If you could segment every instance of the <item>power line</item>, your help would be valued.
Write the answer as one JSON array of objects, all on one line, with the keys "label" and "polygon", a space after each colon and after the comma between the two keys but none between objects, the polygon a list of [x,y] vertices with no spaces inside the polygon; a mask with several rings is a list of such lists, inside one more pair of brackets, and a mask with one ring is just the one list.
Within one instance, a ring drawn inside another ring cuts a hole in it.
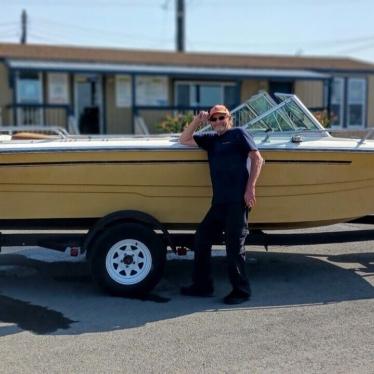
[{"label": "power line", "polygon": [[19,27],[14,26],[12,27],[0,28],[0,34],[2,34],[8,32],[12,32],[20,29],[19,28]]},{"label": "power line", "polygon": [[[88,7],[129,7],[156,8],[154,7],[161,8],[163,4],[163,1],[153,2],[142,2],[134,0],[135,1],[90,1],[85,3],[72,0],[47,1],[36,1],[34,0],[32,5],[50,6],[57,7],[72,7],[70,6],[87,8]],[[9,6],[18,6],[17,2],[21,2],[23,6],[24,1],[13,0],[12,3],[6,5]]]},{"label": "power line", "polygon": [[347,50],[343,50],[337,53],[345,54],[349,54],[355,52],[359,52],[365,50],[371,49],[374,48],[374,40],[373,40],[368,43],[365,43],[364,45],[353,48]]},{"label": "power line", "polygon": [[237,46],[246,47],[258,47],[263,46],[267,47],[283,45],[284,46],[292,46],[299,45],[315,47],[320,48],[330,47],[335,45],[344,44],[352,44],[359,43],[367,41],[374,41],[374,35],[369,35],[369,36],[353,38],[342,39],[332,40],[325,40],[303,41],[278,41],[255,43],[256,42],[250,43],[226,42],[221,41],[217,42],[204,40],[194,41],[195,44],[223,45]]},{"label": "power line", "polygon": [[3,22],[5,23],[0,23],[0,27],[15,26],[19,25],[18,24],[18,22]]},{"label": "power line", "polygon": [[[48,35],[58,39],[63,39],[67,37],[69,38],[74,37],[72,38],[77,37],[77,32],[73,29],[62,29],[61,31],[57,29],[51,29],[50,27],[46,27],[38,23],[36,24],[32,23],[30,26],[30,31],[39,33],[41,35]],[[98,36],[99,38],[103,35],[99,35],[93,36],[92,33],[89,36],[97,38]],[[69,39],[64,39],[67,40]]]},{"label": "power line", "polygon": [[18,41],[19,37],[19,32],[15,31],[16,32],[1,33],[0,37],[2,38],[0,39],[9,38],[7,37],[17,38]]},{"label": "power line", "polygon": [[[111,6],[112,4],[125,7],[146,7],[154,12],[155,6],[162,10],[163,20],[161,33],[151,30],[152,35],[141,33],[128,33],[121,30],[115,30],[96,27],[87,27],[80,24],[65,23],[37,17],[32,19],[31,27],[32,37],[39,40],[43,39],[55,42],[61,42],[71,44],[79,44],[78,39],[92,41],[92,45],[97,40],[109,42],[118,40],[121,44],[134,42],[138,42],[143,44],[160,45],[164,48],[174,44],[174,34],[168,33],[167,25],[172,31],[173,23],[166,21],[165,16],[169,14],[169,10],[175,10],[175,1],[169,0],[149,1],[151,2],[130,0],[125,1],[113,0],[104,1],[98,0],[91,0],[82,4],[75,0],[40,1],[36,0],[32,3],[39,3],[64,6],[70,4],[84,6],[89,10],[89,6]],[[254,42],[226,41],[222,40],[218,42],[215,34],[213,41],[203,40],[188,40],[188,45],[194,48],[206,45],[213,46],[247,48],[264,48],[279,47],[296,49],[301,48],[306,52],[312,50],[322,50],[328,48],[335,50],[335,53],[352,53],[374,48],[374,35],[361,36],[342,39],[322,40],[291,40],[266,41],[259,43]],[[15,35],[19,27],[19,22],[10,21],[0,23],[0,37],[3,38],[7,35]],[[198,0],[185,0],[189,6],[193,4],[196,9],[207,5],[228,4],[222,0]],[[325,3],[337,2],[351,4],[351,0],[331,0],[327,2],[323,0],[299,0],[299,4]],[[263,0],[263,2],[254,4],[253,7],[271,3],[282,4],[287,0]],[[231,0],[230,7],[248,5],[248,1]],[[356,0],[360,4],[366,4],[365,0]]]},{"label": "power line", "polygon": [[[130,34],[120,31],[86,27],[69,23],[62,23],[41,18],[35,18],[31,25],[32,29],[40,33],[39,36],[45,34],[49,35],[54,34],[54,37],[58,39],[66,36],[67,33],[72,34],[76,37],[76,30],[92,37],[92,32],[99,36],[100,39],[107,41],[108,36],[115,37],[116,39],[125,37],[131,39],[151,43],[153,42],[170,43],[174,42],[172,38],[162,38],[150,37],[145,34]],[[207,41],[193,41],[194,46],[199,45],[223,45],[243,47],[258,47],[287,46],[299,47],[311,49],[319,49],[330,48],[339,45],[350,45],[365,42],[369,42],[369,46],[374,40],[374,35],[368,35],[353,38],[329,40],[295,41],[282,41],[255,43],[221,42]],[[353,49],[349,49],[347,53],[351,51],[361,50],[362,47],[360,46]],[[192,41],[188,40],[190,46]]]},{"label": "power line", "polygon": [[51,37],[44,34],[40,34],[37,32],[33,31],[31,32],[30,30],[29,34],[30,38],[44,41],[51,42],[55,43],[56,41],[60,43],[70,43],[66,40],[64,40],[59,38],[57,39],[53,36]]},{"label": "power line", "polygon": [[[82,45],[81,39],[86,40],[83,43],[94,44],[98,41],[108,42],[108,38],[107,31],[100,30],[96,30],[96,33],[88,31],[81,32],[79,39],[77,33],[73,27],[59,27],[53,29],[49,26],[44,25],[39,22],[31,22],[30,29],[31,34],[39,40],[42,39],[52,42],[61,42],[64,44]],[[128,37],[128,42],[140,41],[153,48],[159,46],[161,39],[147,37],[137,38],[133,36]],[[112,42],[114,40],[123,47],[124,39],[122,34],[116,31],[113,36],[109,37]],[[162,43],[165,45],[167,43],[171,44],[173,39],[162,39]]]},{"label": "power line", "polygon": [[[63,28],[63,32],[70,31],[71,27],[84,33],[89,33],[91,36],[91,33],[96,33],[102,35],[112,35],[116,37],[124,37],[134,39],[134,38],[139,40],[139,38],[147,39],[151,39],[156,42],[161,42],[172,41],[172,38],[160,38],[150,37],[146,34],[131,34],[125,33],[121,31],[115,30],[111,30],[95,28],[81,26],[74,24],[67,23],[63,23],[52,21],[46,20],[42,18],[36,18],[34,19],[40,27],[41,22],[47,25],[50,25],[54,27],[58,27]],[[46,26],[49,27],[51,26]]]},{"label": "power line", "polygon": [[[260,2],[252,3],[246,0],[230,0],[230,8],[241,6],[249,7],[254,10],[256,6],[263,7],[267,7],[271,6],[274,7],[279,6],[284,7],[307,6],[309,5],[314,7],[319,6],[338,6],[343,5],[356,6],[365,2],[370,5],[372,4],[372,0],[356,0],[354,3],[350,0],[310,0],[299,0],[295,1],[285,0],[263,0]],[[199,0],[199,6],[204,7],[219,6],[223,6],[228,4],[227,0]]]}]

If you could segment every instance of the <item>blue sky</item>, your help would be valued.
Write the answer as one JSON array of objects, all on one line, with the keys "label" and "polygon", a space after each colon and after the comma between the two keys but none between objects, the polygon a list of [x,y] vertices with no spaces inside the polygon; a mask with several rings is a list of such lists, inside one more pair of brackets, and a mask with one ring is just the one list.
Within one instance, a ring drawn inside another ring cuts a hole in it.
[{"label": "blue sky", "polygon": [[[251,54],[315,55],[348,56],[369,61],[374,63],[374,0],[263,0],[259,1],[243,0],[186,0],[186,51]],[[28,33],[28,43],[34,43],[128,48],[175,50],[175,0],[39,0],[0,0],[0,42],[18,42],[20,35],[20,15],[23,8],[27,11],[29,20]]]}]

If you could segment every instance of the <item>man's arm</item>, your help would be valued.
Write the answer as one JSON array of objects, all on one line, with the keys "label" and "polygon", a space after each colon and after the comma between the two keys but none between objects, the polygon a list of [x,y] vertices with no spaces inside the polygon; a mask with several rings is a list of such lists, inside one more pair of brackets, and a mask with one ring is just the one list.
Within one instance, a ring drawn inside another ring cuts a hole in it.
[{"label": "man's arm", "polygon": [[253,208],[256,202],[255,191],[256,183],[261,171],[262,166],[264,161],[259,151],[250,151],[248,156],[251,162],[250,175],[247,182],[246,189],[244,197],[245,202],[248,207]]},{"label": "man's arm", "polygon": [[198,146],[193,137],[193,135],[197,128],[202,124],[207,121],[209,116],[208,112],[204,112],[202,111],[196,116],[194,118],[190,124],[186,126],[181,135],[180,134],[179,142],[184,145],[194,146]]}]

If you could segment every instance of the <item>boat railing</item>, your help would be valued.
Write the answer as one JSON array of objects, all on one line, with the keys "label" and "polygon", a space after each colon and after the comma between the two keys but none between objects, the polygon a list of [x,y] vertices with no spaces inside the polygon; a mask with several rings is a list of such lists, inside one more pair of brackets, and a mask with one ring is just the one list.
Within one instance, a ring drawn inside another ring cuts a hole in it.
[{"label": "boat railing", "polygon": [[373,128],[369,128],[362,130],[360,130],[360,134],[358,134],[353,131],[353,133],[352,134],[352,129],[339,129],[337,128],[335,129],[328,128],[325,130],[334,135],[334,134],[345,135],[344,137],[347,137],[347,133],[351,139],[353,136],[357,141],[357,146],[359,146],[366,143],[365,142],[365,141],[371,139],[374,134],[374,126]]},{"label": "boat railing", "polygon": [[370,130],[369,128],[365,135],[359,140],[357,145],[360,146],[360,145],[365,143],[365,141],[371,137],[374,133],[374,128],[371,128]]},{"label": "boat railing", "polygon": [[[361,137],[352,135],[352,131],[349,129],[338,129],[325,128],[321,129],[317,129],[311,130],[301,129],[289,131],[277,132],[269,132],[263,129],[250,131],[252,135],[256,138],[263,136],[263,137],[260,141],[261,143],[265,143],[269,142],[271,138],[283,138],[288,137],[292,143],[301,143],[305,140],[309,138],[316,137],[332,137],[330,136],[337,137],[333,135],[336,134],[345,139],[350,138],[358,143],[356,145],[357,148],[364,144],[366,140],[370,139],[374,134],[374,128],[367,129]],[[348,134],[352,136],[344,135]]]}]

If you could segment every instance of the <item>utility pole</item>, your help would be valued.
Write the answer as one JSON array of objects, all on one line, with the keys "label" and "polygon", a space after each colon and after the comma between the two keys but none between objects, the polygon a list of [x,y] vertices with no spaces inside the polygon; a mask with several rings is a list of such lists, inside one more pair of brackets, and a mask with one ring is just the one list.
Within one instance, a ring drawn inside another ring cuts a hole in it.
[{"label": "utility pole", "polygon": [[20,43],[22,44],[26,44],[27,40],[27,14],[25,10],[23,10],[21,16],[21,36]]},{"label": "utility pole", "polygon": [[185,5],[184,0],[176,0],[176,42],[177,52],[184,52],[185,50]]}]

